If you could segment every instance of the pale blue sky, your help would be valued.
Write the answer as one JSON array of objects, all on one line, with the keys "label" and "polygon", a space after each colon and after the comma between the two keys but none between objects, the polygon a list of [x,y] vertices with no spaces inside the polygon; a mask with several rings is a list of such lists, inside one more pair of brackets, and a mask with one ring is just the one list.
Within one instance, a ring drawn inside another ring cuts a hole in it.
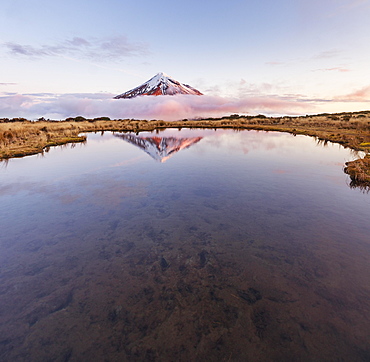
[{"label": "pale blue sky", "polygon": [[[243,1],[239,0],[219,1],[150,1],[146,0],[128,1],[109,0],[99,1],[2,0],[0,6],[0,53],[1,59],[0,88],[0,109],[3,113],[16,112],[17,102],[9,97],[15,95],[33,97],[29,102],[41,102],[40,93],[48,93],[50,97],[84,93],[119,94],[144,82],[157,73],[163,71],[178,80],[196,87],[208,96],[230,97],[238,99],[261,97],[275,100],[305,102],[308,110],[333,111],[370,109],[370,21],[370,0],[325,0],[297,1],[279,0]],[[18,99],[20,109],[26,105]]]}]

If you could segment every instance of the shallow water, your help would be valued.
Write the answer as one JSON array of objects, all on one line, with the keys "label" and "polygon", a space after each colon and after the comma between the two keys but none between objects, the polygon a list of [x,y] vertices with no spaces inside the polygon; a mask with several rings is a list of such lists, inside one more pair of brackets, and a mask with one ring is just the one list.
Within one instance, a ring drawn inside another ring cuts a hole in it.
[{"label": "shallow water", "polygon": [[0,361],[268,361],[272,360],[329,361],[368,361],[370,357],[370,195],[349,187],[349,179],[343,172],[343,163],[357,157],[349,151],[335,144],[318,144],[313,138],[270,132],[218,130],[183,130],[149,134],[89,134],[87,143],[53,148],[43,155],[14,159],[0,165]]}]

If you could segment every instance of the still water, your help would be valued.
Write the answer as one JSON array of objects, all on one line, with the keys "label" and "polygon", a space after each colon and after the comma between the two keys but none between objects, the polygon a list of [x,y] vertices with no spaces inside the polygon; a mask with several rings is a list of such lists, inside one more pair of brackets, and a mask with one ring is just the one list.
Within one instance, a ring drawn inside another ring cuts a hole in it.
[{"label": "still water", "polygon": [[270,132],[219,130],[182,130],[155,133],[125,134],[89,134],[86,144],[52,148],[45,154],[0,163],[0,361],[335,361],[370,361],[370,195],[349,187],[349,180],[342,170],[345,162],[357,157],[349,151],[335,144],[318,144],[313,138]]}]

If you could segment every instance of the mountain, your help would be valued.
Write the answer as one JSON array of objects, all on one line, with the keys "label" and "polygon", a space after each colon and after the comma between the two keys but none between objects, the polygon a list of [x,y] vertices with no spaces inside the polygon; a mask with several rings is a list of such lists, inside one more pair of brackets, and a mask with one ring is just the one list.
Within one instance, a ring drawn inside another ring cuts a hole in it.
[{"label": "mountain", "polygon": [[115,96],[114,99],[127,98],[133,98],[138,96],[147,95],[170,95],[181,94],[198,95],[202,95],[202,93],[194,88],[188,85],[180,83],[164,73],[158,73],[148,81],[137,87],[122,94]]},{"label": "mountain", "polygon": [[145,151],[149,155],[154,159],[162,163],[166,161],[176,153],[183,149],[186,149],[200,141],[202,137],[183,138],[169,137],[140,137],[133,134],[119,134],[114,136],[121,138]]}]

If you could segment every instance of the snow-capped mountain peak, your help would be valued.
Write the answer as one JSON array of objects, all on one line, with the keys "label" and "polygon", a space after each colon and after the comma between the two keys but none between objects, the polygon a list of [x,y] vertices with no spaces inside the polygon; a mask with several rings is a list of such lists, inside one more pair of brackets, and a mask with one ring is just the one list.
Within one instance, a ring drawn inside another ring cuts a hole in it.
[{"label": "snow-capped mountain peak", "polygon": [[116,96],[115,99],[126,98],[133,98],[138,96],[147,95],[170,95],[181,94],[198,95],[202,95],[202,93],[194,88],[186,84],[181,83],[174,79],[170,76],[162,72],[160,72],[146,82],[139,86],[133,89],[122,94]]}]

